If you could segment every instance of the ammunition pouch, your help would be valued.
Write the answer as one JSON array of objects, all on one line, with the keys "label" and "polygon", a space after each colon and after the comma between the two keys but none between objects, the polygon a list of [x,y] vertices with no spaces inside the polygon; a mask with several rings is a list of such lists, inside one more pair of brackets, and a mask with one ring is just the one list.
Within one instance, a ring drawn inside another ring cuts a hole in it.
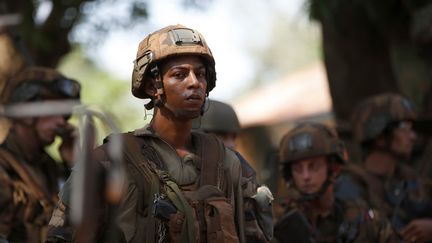
[{"label": "ammunition pouch", "polygon": [[228,243],[239,242],[237,235],[235,226],[234,222],[232,206],[227,198],[221,197],[219,198],[209,198],[204,201],[205,213],[205,218],[207,226],[207,242],[212,243]]},{"label": "ammunition pouch", "polygon": [[182,229],[185,218],[185,216],[183,212],[178,211],[174,214],[171,214],[170,217],[168,224],[169,230],[168,229],[169,233],[170,242],[180,242]]}]

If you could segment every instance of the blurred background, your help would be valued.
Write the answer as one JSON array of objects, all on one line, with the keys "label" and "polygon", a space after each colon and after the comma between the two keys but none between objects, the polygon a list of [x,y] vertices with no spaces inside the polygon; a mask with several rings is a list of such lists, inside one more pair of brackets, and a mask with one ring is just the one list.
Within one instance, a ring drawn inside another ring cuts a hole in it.
[{"label": "blurred background", "polygon": [[[427,0],[388,0],[384,1],[366,0],[287,0],[102,0],[0,0],[0,92],[9,77],[26,64],[34,64],[59,68],[64,74],[81,82],[83,87],[82,103],[96,106],[112,114],[123,131],[129,131],[144,125],[151,119],[151,112],[144,113],[145,100],[135,99],[130,92],[130,78],[138,44],[149,33],[167,25],[179,23],[199,30],[205,37],[216,59],[217,85],[209,98],[227,102],[232,105],[238,114],[242,127],[238,148],[253,165],[257,171],[259,178],[275,190],[278,186],[277,146],[282,135],[298,121],[313,120],[327,123],[336,127],[350,147],[350,113],[359,100],[374,94],[384,92],[399,92],[413,99],[420,113],[419,127],[425,131],[431,129],[430,122],[432,104],[432,3]],[[418,153],[422,152],[429,138],[427,134],[419,140]],[[358,160],[353,152],[352,160]]]}]

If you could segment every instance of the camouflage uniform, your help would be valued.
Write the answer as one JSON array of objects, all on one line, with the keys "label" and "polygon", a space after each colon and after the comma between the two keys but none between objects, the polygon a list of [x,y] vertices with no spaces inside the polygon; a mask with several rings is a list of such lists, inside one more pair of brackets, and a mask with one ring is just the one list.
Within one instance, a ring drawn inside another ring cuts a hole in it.
[{"label": "camouflage uniform", "polygon": [[[282,239],[277,239],[271,242],[329,242],[397,242],[392,230],[386,219],[381,217],[379,212],[368,207],[364,201],[360,200],[341,200],[336,197],[330,214],[326,216],[320,216],[313,206],[304,206],[308,203],[291,198],[284,216],[281,220],[285,217],[288,220],[283,229],[286,233],[286,240]],[[295,195],[288,195],[293,196],[298,195],[298,192],[294,192]],[[296,219],[296,216],[302,219],[302,220]],[[297,216],[297,213],[303,216]]]},{"label": "camouflage uniform", "polygon": [[[152,129],[150,125],[123,135],[126,142],[123,147],[124,157],[123,163],[127,173],[127,188],[125,196],[116,208],[117,213],[114,221],[109,219],[109,213],[103,208],[98,221],[100,225],[94,237],[99,242],[109,241],[122,242],[246,242],[244,236],[244,214],[243,205],[244,189],[242,189],[242,171],[240,159],[233,151],[227,148],[214,136],[191,131],[192,147],[184,157],[180,157],[176,150]],[[182,54],[202,56],[206,68],[207,94],[215,87],[214,59],[202,36],[196,31],[180,25],[166,27],[146,37],[140,44],[132,78],[132,94],[139,98],[152,98],[146,106],[147,109],[160,106],[165,102],[163,84],[158,72],[158,62],[163,59]],[[80,237],[80,231],[70,225],[70,211],[72,206],[70,202],[70,181],[68,181],[60,195],[61,199],[49,224],[49,242],[71,242]],[[111,163],[106,148],[109,142],[95,149],[94,159],[100,165],[109,167]],[[158,97],[150,97],[144,90],[145,83],[149,80],[153,74]],[[217,183],[205,184],[208,178],[217,176]],[[115,239],[111,237],[114,231],[117,232]],[[72,175],[79,172],[73,171]],[[216,166],[213,170],[208,170]]]},{"label": "camouflage uniform", "polygon": [[[390,175],[381,175],[375,174],[369,171],[361,165],[350,165],[339,179],[336,188],[336,194],[341,198],[364,198],[374,207],[380,210],[389,220],[394,228],[398,231],[408,224],[411,220],[421,218],[432,218],[432,192],[431,183],[428,179],[420,178],[416,172],[403,161],[406,159],[399,158],[395,166],[394,174]],[[374,140],[381,136],[388,140],[393,126],[403,121],[411,121],[415,120],[416,116],[412,103],[406,98],[400,95],[389,93],[373,96],[360,103],[353,114],[353,131],[356,141],[363,146],[364,157],[367,158],[368,154],[373,150],[372,144]],[[378,148],[378,149],[389,154],[393,153],[389,147]],[[396,154],[394,158],[398,158]]]},{"label": "camouflage uniform", "polygon": [[[46,231],[46,227],[56,201],[58,190],[58,185],[61,174],[58,165],[48,154],[44,152],[34,157],[26,158],[25,154],[13,140],[11,135],[0,148],[0,178],[2,186],[0,188],[0,234],[11,242],[43,242]],[[12,163],[18,165],[31,179],[33,186],[28,185],[14,167],[10,165]],[[41,197],[34,191],[33,187],[37,187],[39,191],[43,192],[43,197]],[[10,157],[14,158],[11,161]]]},{"label": "camouflage uniform", "polygon": [[[57,195],[59,188],[60,179],[64,179],[63,168],[58,165],[41,147],[39,151],[32,153],[24,149],[21,144],[17,141],[17,135],[13,126],[11,126],[5,141],[0,146],[0,236],[11,242],[45,242],[47,226],[51,214],[57,200]],[[55,80],[67,79],[54,70],[35,67],[31,67],[24,70],[8,82],[8,85],[2,94],[2,102],[9,104],[20,102],[25,102],[46,98],[41,94],[46,91],[44,85],[54,85]],[[56,93],[55,95],[70,98],[68,95]],[[29,136],[37,136],[30,133]]]},{"label": "camouflage uniform", "polygon": [[[313,204],[316,200],[320,200],[326,191],[333,190],[334,181],[337,176],[330,168],[332,163],[339,163],[346,164],[346,151],[343,144],[338,138],[336,132],[323,125],[314,123],[304,123],[299,125],[283,137],[280,148],[280,159],[284,167],[283,170],[284,176],[288,183],[288,200],[285,205],[286,213],[275,226],[275,242],[388,242],[393,239],[393,233],[387,221],[379,216],[378,212],[368,207],[366,203],[360,199],[352,200],[342,200],[334,197],[329,215],[321,215],[319,211]],[[291,164],[299,160],[310,158],[315,156],[327,156],[328,171],[326,180],[318,191],[312,194],[305,194],[299,191],[292,178]]]}]

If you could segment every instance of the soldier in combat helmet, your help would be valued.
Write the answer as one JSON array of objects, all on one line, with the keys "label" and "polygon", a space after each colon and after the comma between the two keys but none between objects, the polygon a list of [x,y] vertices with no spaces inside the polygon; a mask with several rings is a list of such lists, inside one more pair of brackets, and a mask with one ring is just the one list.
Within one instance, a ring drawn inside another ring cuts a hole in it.
[{"label": "soldier in combat helmet", "polygon": [[[124,140],[124,160],[127,176],[126,189],[123,199],[118,205],[113,227],[108,226],[106,214],[102,212],[99,220],[100,226],[93,236],[94,242],[103,242],[107,240],[118,242],[245,242],[241,164],[235,153],[214,136],[192,131],[192,120],[203,114],[205,98],[216,84],[215,60],[203,36],[196,30],[180,25],[172,25],[161,29],[147,36],[139,45],[132,76],[132,92],[135,97],[150,99],[146,109],[154,109],[153,120],[143,128],[122,135]],[[59,204],[50,222],[49,242],[74,242],[80,234],[67,224],[71,205],[67,196],[69,192],[63,191]],[[105,148],[110,142],[108,138],[105,144],[95,149],[94,160],[109,166],[111,159]],[[117,238],[110,237],[113,228],[117,230]]]},{"label": "soldier in combat helmet", "polygon": [[340,172],[342,166],[347,163],[347,157],[344,145],[337,135],[335,131],[322,124],[306,122],[298,125],[283,137],[280,146],[280,160],[284,177],[288,185],[288,197],[286,213],[275,226],[275,242],[392,242],[392,232],[389,224],[379,216],[377,212],[368,208],[364,202],[359,200],[353,201],[342,201],[334,196],[334,182]]},{"label": "soldier in combat helmet", "polygon": [[410,165],[411,155],[416,138],[416,134],[412,126],[417,116],[412,102],[406,97],[393,93],[385,93],[372,96],[362,101],[355,109],[352,118],[354,139],[361,145],[363,157],[362,170],[348,168],[345,178],[338,183],[340,188],[337,193],[342,197],[356,197],[356,193],[365,198],[376,208],[380,210],[387,217],[402,239],[408,242],[428,242],[432,240],[432,203],[430,183],[424,178],[420,178]]},{"label": "soldier in combat helmet", "polygon": [[207,133],[211,133],[219,137],[224,143],[228,147],[234,149],[236,148],[236,139],[240,131],[240,123],[238,119],[237,115],[232,107],[228,104],[215,100],[209,99],[206,107],[205,113],[201,117],[194,120],[195,124],[193,126]]},{"label": "soldier in combat helmet", "polygon": [[[65,165],[73,164],[74,127],[68,121],[68,116],[64,114],[38,117],[10,118],[8,121],[11,125],[4,140],[0,146],[0,242],[44,242],[46,237],[46,226],[56,203],[60,180],[64,180],[69,166],[61,167],[45,150],[46,146],[52,144],[56,136],[62,136],[62,144],[59,151]],[[79,83],[62,75],[54,69],[39,67],[29,67],[22,70],[8,82],[1,95],[2,103],[6,105],[27,104],[31,102],[51,100],[80,99],[80,87]],[[3,122],[7,121],[2,117]]]}]

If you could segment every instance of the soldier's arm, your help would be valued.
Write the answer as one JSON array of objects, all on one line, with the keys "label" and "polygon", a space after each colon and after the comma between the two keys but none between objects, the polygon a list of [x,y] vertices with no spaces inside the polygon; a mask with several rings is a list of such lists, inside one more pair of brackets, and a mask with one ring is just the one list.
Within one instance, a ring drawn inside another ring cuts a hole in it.
[{"label": "soldier's arm", "polygon": [[54,210],[51,218],[48,225],[48,231],[47,238],[46,242],[50,243],[65,242],[73,242],[74,228],[70,222],[70,210],[61,199]]},{"label": "soldier's arm", "polygon": [[[71,218],[71,213],[73,205],[72,202],[73,201],[72,196],[73,178],[76,178],[77,173],[84,173],[81,164],[77,164],[72,170],[72,172],[70,176],[63,186],[59,194],[59,200],[53,212],[48,225],[47,243],[64,242],[74,242],[78,235],[77,231],[78,227],[73,224]],[[94,169],[98,171],[92,174],[98,178],[92,180],[92,182],[102,185],[104,180],[104,166],[106,166],[103,161],[107,161],[107,157],[105,151],[100,147],[93,151],[91,161],[97,165]],[[96,214],[92,215],[85,215],[86,219],[90,217],[99,217],[98,213],[102,211],[106,208],[106,205],[97,205],[98,208],[93,210]],[[97,201],[102,203],[103,200],[92,198],[84,198],[85,202],[90,202]],[[99,223],[103,221],[102,218],[93,221]],[[97,197],[101,195],[91,195]]]}]

